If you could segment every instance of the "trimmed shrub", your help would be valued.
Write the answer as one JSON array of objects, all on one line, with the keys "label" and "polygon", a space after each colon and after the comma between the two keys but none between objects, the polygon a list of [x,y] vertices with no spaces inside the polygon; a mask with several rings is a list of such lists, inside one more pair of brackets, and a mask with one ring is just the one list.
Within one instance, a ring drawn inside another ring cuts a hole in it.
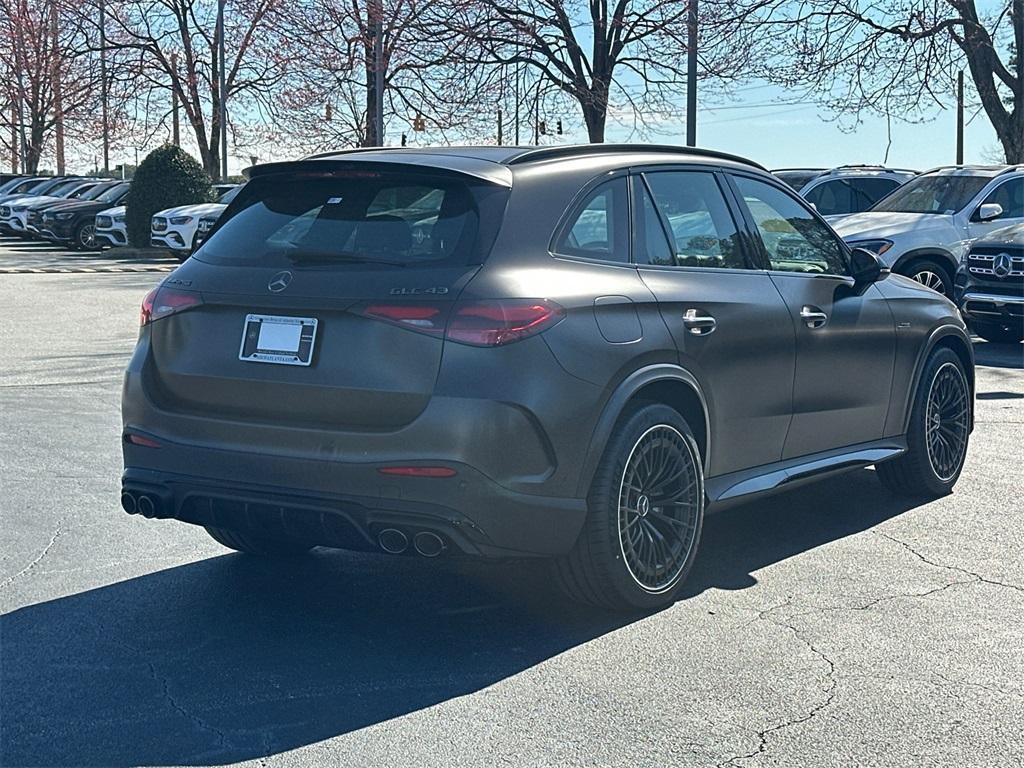
[{"label": "trimmed shrub", "polygon": [[152,152],[142,161],[134,175],[127,200],[126,225],[129,240],[134,247],[145,247],[149,245],[151,228],[151,218],[158,211],[177,206],[209,202],[215,199],[209,176],[197,161],[177,146],[166,144]]}]

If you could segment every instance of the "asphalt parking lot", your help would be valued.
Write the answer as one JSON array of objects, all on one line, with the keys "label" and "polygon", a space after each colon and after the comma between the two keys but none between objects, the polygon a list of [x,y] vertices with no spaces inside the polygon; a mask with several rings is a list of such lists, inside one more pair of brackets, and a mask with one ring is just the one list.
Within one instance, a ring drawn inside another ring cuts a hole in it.
[{"label": "asphalt parking lot", "polygon": [[682,600],[656,615],[634,618],[596,614],[558,598],[546,571],[535,564],[481,565],[319,551],[294,563],[259,562],[223,549],[195,527],[126,516],[118,507],[120,374],[133,346],[141,297],[174,262],[60,252],[0,243],[0,542],[0,765],[109,766],[217,764],[399,766],[1021,766],[1024,754],[1024,347],[978,343],[977,421],[964,474],[952,496],[918,506],[891,497],[867,469],[710,517],[701,554]]}]

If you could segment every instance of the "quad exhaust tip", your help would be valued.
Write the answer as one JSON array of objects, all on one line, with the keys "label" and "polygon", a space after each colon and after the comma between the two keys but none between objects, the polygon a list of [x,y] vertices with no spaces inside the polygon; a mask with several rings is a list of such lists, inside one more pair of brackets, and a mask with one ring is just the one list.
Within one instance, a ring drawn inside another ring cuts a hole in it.
[{"label": "quad exhaust tip", "polygon": [[401,554],[407,550],[409,543],[408,538],[405,533],[397,529],[391,528],[386,528],[379,533],[378,540],[379,546],[386,552],[393,554]]},{"label": "quad exhaust tip", "polygon": [[423,557],[432,558],[436,557],[443,553],[445,547],[445,543],[442,538],[433,532],[425,531],[420,531],[414,537],[413,544],[416,552]]}]

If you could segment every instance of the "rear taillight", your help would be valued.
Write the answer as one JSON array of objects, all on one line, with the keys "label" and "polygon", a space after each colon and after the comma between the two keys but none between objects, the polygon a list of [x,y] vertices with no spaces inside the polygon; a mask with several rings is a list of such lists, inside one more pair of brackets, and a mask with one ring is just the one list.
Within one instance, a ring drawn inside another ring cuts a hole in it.
[{"label": "rear taillight", "polygon": [[446,336],[450,340],[465,344],[488,347],[505,345],[530,337],[549,329],[563,319],[566,311],[559,305],[549,300],[496,300],[490,301],[461,303],[456,305],[448,324]]},{"label": "rear taillight", "polygon": [[142,303],[140,318],[140,325],[144,326],[163,318],[203,304],[201,296],[197,293],[162,287],[158,287],[147,294]]},{"label": "rear taillight", "polygon": [[451,303],[439,302],[396,302],[363,304],[352,310],[361,316],[384,321],[418,332],[446,338],[452,341],[473,346],[490,347],[506,345],[540,333],[552,327],[564,318],[565,310],[557,303],[544,299],[515,299]]}]

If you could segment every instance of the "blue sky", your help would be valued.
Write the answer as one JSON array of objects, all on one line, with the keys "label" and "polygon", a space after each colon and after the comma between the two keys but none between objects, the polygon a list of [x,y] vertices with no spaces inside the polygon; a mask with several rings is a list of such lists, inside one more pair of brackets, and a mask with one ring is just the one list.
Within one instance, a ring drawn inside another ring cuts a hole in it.
[{"label": "blue sky", "polygon": [[[725,100],[712,94],[699,94],[698,145],[748,157],[770,168],[802,166],[823,167],[855,163],[880,163],[884,161],[888,137],[885,119],[869,115],[852,131],[843,131],[827,110],[814,104],[798,103],[803,97],[774,86],[753,84],[739,87],[733,100]],[[955,109],[936,110],[928,122],[910,124],[892,120],[892,144],[889,150],[888,165],[922,170],[955,162]],[[991,163],[999,151],[997,139],[984,113],[975,115],[969,108],[965,118],[970,121],[965,130],[965,163]],[[648,139],[660,143],[683,144],[685,139],[685,119],[681,116],[659,125],[659,131]],[[609,123],[607,141],[628,140],[630,132],[627,128]],[[586,141],[585,132],[575,131],[565,137],[568,141]]]}]

